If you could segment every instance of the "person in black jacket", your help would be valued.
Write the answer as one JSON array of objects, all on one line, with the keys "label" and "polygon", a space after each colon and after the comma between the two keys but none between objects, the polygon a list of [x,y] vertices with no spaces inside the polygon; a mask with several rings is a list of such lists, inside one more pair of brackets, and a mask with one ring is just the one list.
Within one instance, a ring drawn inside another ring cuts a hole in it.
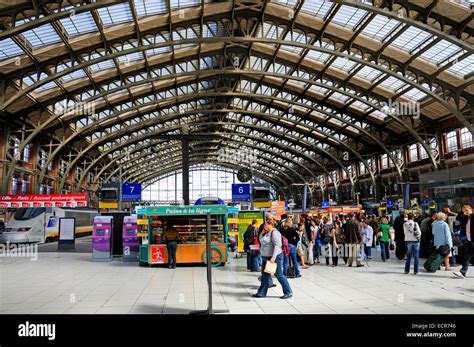
[{"label": "person in black jacket", "polygon": [[404,226],[405,220],[405,216],[402,212],[398,217],[396,217],[394,221],[393,226],[395,233],[395,239],[396,249],[395,254],[398,260],[402,260],[405,258],[406,252],[406,247],[404,229],[403,224]]},{"label": "person in black jacket", "polygon": [[[295,269],[295,273],[296,277],[301,277],[297,259],[297,245],[299,241],[299,235],[291,217],[288,217],[283,228],[281,233],[288,241],[290,252],[289,258],[290,258],[293,265]],[[283,271],[285,276],[288,276],[288,269],[289,265],[288,262],[284,262],[284,267]]]},{"label": "person in black jacket", "polygon": [[452,273],[457,277],[463,279],[465,278],[469,267],[470,258],[474,255],[474,244],[473,240],[474,234],[474,215],[473,211],[472,206],[468,205],[463,205],[463,211],[467,218],[463,218],[464,223],[461,224],[461,240],[463,244],[462,249],[463,247],[462,269],[458,272]]},{"label": "person in black jacket", "polygon": [[362,240],[362,236],[359,230],[359,225],[357,221],[356,222],[355,217],[352,213],[349,220],[346,224],[344,231],[344,237],[346,244],[348,247],[348,266],[352,267],[354,256],[356,259],[356,263],[357,267],[364,267],[360,260],[360,248]]},{"label": "person in black jacket", "polygon": [[247,270],[249,271],[258,272],[259,265],[258,258],[260,251],[255,249],[251,249],[259,245],[259,241],[257,225],[257,220],[253,220],[251,225],[249,225],[246,231],[243,236],[244,238],[244,250],[247,255]]}]

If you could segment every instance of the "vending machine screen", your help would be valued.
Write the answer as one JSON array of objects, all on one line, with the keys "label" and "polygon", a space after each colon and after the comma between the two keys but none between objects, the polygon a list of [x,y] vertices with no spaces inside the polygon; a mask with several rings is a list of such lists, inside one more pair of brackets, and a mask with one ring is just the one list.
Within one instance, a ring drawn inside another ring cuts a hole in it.
[{"label": "vending machine screen", "polygon": [[135,236],[135,230],[133,229],[126,229],[126,235],[129,236]]},{"label": "vending machine screen", "polygon": [[103,229],[96,229],[96,233],[95,231],[96,236],[105,236],[105,230]]}]

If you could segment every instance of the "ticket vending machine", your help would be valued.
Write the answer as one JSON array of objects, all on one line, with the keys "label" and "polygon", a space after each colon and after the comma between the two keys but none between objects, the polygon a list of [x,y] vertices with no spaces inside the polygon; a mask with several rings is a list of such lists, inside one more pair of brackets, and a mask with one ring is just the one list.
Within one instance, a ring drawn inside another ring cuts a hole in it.
[{"label": "ticket vending machine", "polygon": [[133,216],[128,216],[124,217],[123,224],[123,261],[134,261],[138,262],[139,244],[138,230],[137,219],[137,215]]},{"label": "ticket vending machine", "polygon": [[93,224],[93,241],[92,239],[93,250],[92,261],[112,261],[113,257],[112,239],[113,231],[113,217],[109,216],[95,216]]}]

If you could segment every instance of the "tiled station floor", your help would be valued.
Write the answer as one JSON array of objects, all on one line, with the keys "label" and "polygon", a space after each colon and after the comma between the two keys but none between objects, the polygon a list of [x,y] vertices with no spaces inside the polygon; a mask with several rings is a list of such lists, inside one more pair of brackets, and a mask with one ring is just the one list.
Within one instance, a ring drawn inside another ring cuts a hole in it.
[{"label": "tiled station floor", "polygon": [[[180,267],[176,269],[140,267],[133,263],[125,263],[118,259],[105,263],[92,262],[90,253],[58,253],[49,251],[39,253],[37,262],[22,258],[0,258],[0,314],[122,314],[149,313],[153,314],[184,313],[207,308],[207,288],[206,269],[202,267]],[[386,263],[381,262],[378,254],[363,268],[340,266],[334,268],[319,264],[303,270],[301,278],[289,280],[294,292],[294,298],[287,300],[278,299],[282,292],[279,285],[269,291],[269,297],[262,299],[255,299],[250,296],[258,289],[258,274],[246,272],[245,258],[232,258],[226,266],[213,269],[213,297],[215,309],[224,309],[236,314],[377,314],[408,314],[412,313],[439,314],[474,313],[474,267],[465,280],[453,278],[451,272],[441,271],[431,275],[422,271],[417,276],[403,274],[403,262],[392,258]]]}]

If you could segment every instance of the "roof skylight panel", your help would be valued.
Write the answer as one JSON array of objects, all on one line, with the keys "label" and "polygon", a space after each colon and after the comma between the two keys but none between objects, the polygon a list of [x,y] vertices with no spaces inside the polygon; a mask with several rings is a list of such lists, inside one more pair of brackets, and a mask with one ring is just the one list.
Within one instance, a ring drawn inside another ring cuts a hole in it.
[{"label": "roof skylight panel", "polygon": [[383,41],[400,23],[398,20],[393,19],[380,15],[376,15],[370,22],[362,31],[362,33],[370,37]]},{"label": "roof skylight panel", "polygon": [[130,53],[132,54],[123,55],[119,56],[118,59],[121,64],[126,64],[126,65],[133,61],[142,60],[143,60],[143,56],[141,52]]},{"label": "roof skylight panel", "polygon": [[75,79],[79,79],[87,76],[84,70],[80,69],[80,70],[75,71],[66,75],[61,77],[62,80],[67,81],[73,80]]},{"label": "roof skylight panel", "polygon": [[48,76],[48,75],[42,72],[39,76],[39,78],[37,73],[33,73],[24,77],[23,77],[22,81],[23,85],[30,86],[39,81],[46,79]]},{"label": "roof skylight panel", "polygon": [[441,40],[441,41],[432,47],[422,54],[421,53],[420,57],[428,60],[436,64],[440,64],[442,62],[447,59],[452,59],[456,56],[462,53],[462,49],[458,46],[452,44],[445,40]]},{"label": "roof skylight panel", "polygon": [[351,29],[357,26],[362,19],[367,13],[367,11],[343,5],[337,12],[334,17],[332,21],[343,26]]},{"label": "roof skylight panel", "polygon": [[182,8],[198,6],[202,3],[201,2],[200,0],[170,0],[170,8],[173,9],[182,9]]},{"label": "roof skylight panel", "polygon": [[328,1],[314,0],[306,0],[303,5],[301,9],[302,12],[310,14],[324,19],[333,5],[333,2]]},{"label": "roof skylight panel", "polygon": [[40,92],[46,90],[48,90],[59,86],[53,81],[47,83],[42,85],[35,89],[35,92]]},{"label": "roof skylight panel", "polygon": [[114,62],[112,59],[108,59],[110,60],[103,61],[89,66],[90,70],[94,72],[100,70],[105,70],[109,69],[114,68],[116,67]]},{"label": "roof skylight panel", "polygon": [[[306,35],[302,33],[298,33],[293,31],[289,31],[286,35],[284,40],[286,41],[302,43],[302,44],[306,44],[307,43],[307,39]],[[291,45],[281,45],[282,50],[283,49],[291,52],[300,54],[302,52],[303,48]]]},{"label": "roof skylight panel", "polygon": [[27,31],[26,31],[21,34],[34,48],[36,48],[50,44],[58,43],[62,41],[61,37],[59,36],[51,24],[45,24],[41,26]]},{"label": "roof skylight panel", "polygon": [[330,99],[342,101],[344,104],[349,98],[350,100],[350,96],[345,95],[338,92],[335,92],[331,94]]},{"label": "roof skylight panel", "polygon": [[331,67],[343,70],[348,72],[348,71],[352,70],[357,63],[350,60],[346,58],[339,57],[335,59],[331,65]]},{"label": "roof skylight panel", "polygon": [[0,60],[24,54],[23,50],[10,38],[6,38],[8,39],[1,40],[0,43]]},{"label": "roof skylight panel", "polygon": [[90,12],[86,12],[78,14],[61,19],[60,18],[60,22],[68,34],[70,36],[74,36],[87,33],[99,31],[93,17]]},{"label": "roof skylight panel", "polygon": [[372,82],[379,77],[382,73],[379,71],[368,66],[364,66],[362,69],[357,72],[355,76],[360,77],[366,80],[368,80]]},{"label": "roof skylight panel", "polygon": [[394,91],[398,90],[407,86],[407,84],[399,79],[392,76],[380,83],[381,87],[382,86],[389,89]]},{"label": "roof skylight panel", "polygon": [[425,31],[423,31],[415,27],[410,26],[398,37],[391,44],[408,52],[412,52],[415,49],[421,48],[425,42],[426,42],[431,38],[433,38],[433,35]]},{"label": "roof skylight panel", "polygon": [[365,112],[370,108],[370,106],[360,101],[356,100],[349,106]]},{"label": "roof skylight panel", "polygon": [[106,26],[128,22],[132,22],[133,18],[131,10],[127,2],[114,5],[103,8],[100,8],[97,10],[101,19],[102,23]]},{"label": "roof skylight panel", "polygon": [[456,60],[452,66],[448,68],[448,72],[449,71],[461,76],[465,76],[474,72],[474,55],[470,55],[456,63]]},{"label": "roof skylight panel", "polygon": [[403,95],[412,99],[417,100],[423,99],[423,98],[427,96],[427,94],[423,92],[416,88],[411,88],[410,90],[406,91]]},{"label": "roof skylight panel", "polygon": [[159,14],[163,14],[167,12],[167,8],[166,3],[164,0],[134,0],[135,8],[138,16],[146,16]]},{"label": "roof skylight panel", "polygon": [[284,5],[288,7],[294,8],[297,2],[297,0],[272,0],[272,2],[277,3]]},{"label": "roof skylight panel", "polygon": [[385,121],[388,117],[388,115],[378,110],[375,110],[369,114],[369,117],[373,119],[381,121]]}]

